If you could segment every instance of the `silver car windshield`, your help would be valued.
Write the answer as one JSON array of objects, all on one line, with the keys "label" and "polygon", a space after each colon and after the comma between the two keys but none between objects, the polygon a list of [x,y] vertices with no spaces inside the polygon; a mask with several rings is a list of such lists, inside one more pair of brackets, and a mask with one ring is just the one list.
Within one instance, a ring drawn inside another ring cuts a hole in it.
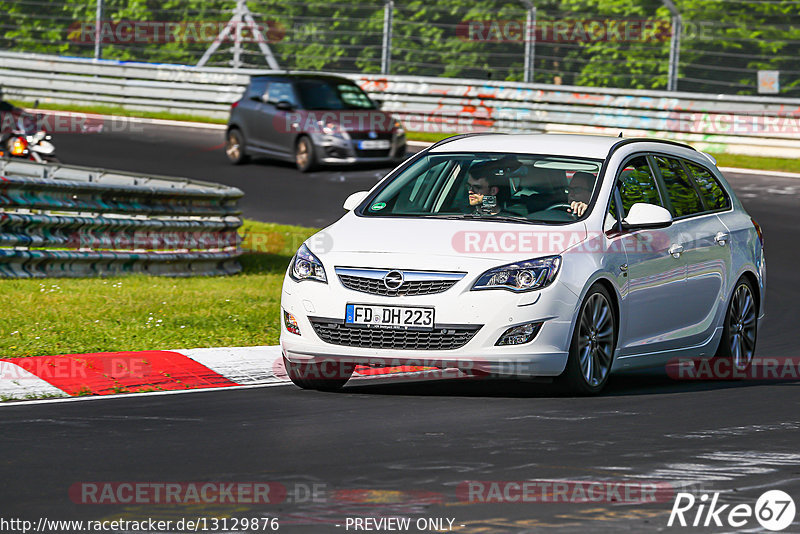
[{"label": "silver car windshield", "polygon": [[445,154],[429,154],[416,161],[383,187],[361,213],[367,216],[394,216],[460,218],[480,218],[526,222],[561,223],[578,220],[573,204],[579,202],[589,206],[593,197],[602,164],[600,160],[534,154],[449,153]]}]

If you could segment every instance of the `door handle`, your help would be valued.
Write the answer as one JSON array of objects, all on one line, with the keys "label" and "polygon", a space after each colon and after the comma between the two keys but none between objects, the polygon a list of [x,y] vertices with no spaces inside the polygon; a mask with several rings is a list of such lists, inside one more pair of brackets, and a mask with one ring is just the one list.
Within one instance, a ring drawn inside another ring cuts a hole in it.
[{"label": "door handle", "polygon": [[714,240],[717,244],[721,246],[725,246],[728,240],[729,236],[727,233],[721,232],[719,232],[715,235]]},{"label": "door handle", "polygon": [[676,259],[680,257],[684,250],[683,246],[679,244],[674,244],[669,248],[668,252]]}]

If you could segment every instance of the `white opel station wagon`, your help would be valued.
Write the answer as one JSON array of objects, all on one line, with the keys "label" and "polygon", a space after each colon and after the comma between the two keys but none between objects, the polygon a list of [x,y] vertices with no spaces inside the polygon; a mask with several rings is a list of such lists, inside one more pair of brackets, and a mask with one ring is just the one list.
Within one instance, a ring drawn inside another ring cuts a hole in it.
[{"label": "white opel station wagon", "polygon": [[456,368],[472,376],[553,377],[577,394],[595,394],[604,387],[612,371],[667,365],[678,359],[717,358],[732,369],[746,371],[754,355],[758,326],[764,315],[765,267],[762,230],[743,208],[711,157],[683,144],[654,139],[623,139],[603,136],[470,134],[448,138],[416,154],[388,175],[370,191],[352,194],[345,202],[346,215],[304,243],[292,260],[283,283],[281,344],[288,375],[301,388],[337,390],[349,379],[356,365]]}]

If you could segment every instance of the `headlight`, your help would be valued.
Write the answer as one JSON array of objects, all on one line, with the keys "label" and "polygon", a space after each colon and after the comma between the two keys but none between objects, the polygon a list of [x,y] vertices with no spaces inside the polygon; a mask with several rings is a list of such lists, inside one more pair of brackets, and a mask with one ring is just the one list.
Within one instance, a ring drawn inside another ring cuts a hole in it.
[{"label": "headlight", "polygon": [[330,121],[326,121],[318,120],[317,124],[321,132],[326,135],[343,136],[346,131],[342,126],[335,122]]},{"label": "headlight", "polygon": [[327,280],[324,268],[320,260],[303,244],[299,249],[293,259],[289,271],[291,278],[296,281],[309,280],[314,280],[327,284]]},{"label": "headlight", "polygon": [[394,120],[393,123],[393,129],[396,135],[402,135],[406,132],[405,131],[400,121],[398,120]]},{"label": "headlight", "polygon": [[504,289],[516,292],[521,292],[535,290],[546,287],[552,283],[556,277],[561,264],[561,256],[551,256],[543,258],[535,259],[514,263],[489,270],[480,276],[473,286],[471,290],[494,289]]}]

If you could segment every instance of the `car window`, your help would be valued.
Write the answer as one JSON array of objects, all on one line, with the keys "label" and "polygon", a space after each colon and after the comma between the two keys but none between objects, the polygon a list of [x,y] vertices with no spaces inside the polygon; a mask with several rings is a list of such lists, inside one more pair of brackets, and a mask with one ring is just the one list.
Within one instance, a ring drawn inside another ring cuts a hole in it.
[{"label": "car window", "polygon": [[656,183],[647,160],[646,156],[638,156],[626,163],[619,175],[618,182],[624,213],[628,213],[632,205],[636,203],[646,203],[663,206]]},{"label": "car window", "polygon": [[490,216],[522,218],[539,222],[569,222],[578,219],[571,211],[570,202],[583,202],[590,206],[602,161],[567,157],[524,154],[469,153],[448,154],[429,154],[417,160],[376,193],[364,214],[371,216],[399,215],[410,216],[486,217]]},{"label": "car window", "polygon": [[654,159],[663,179],[673,212],[673,217],[679,217],[691,215],[699,213],[704,210],[701,199],[691,180],[685,171],[679,160],[662,156],[654,156]]},{"label": "car window", "polygon": [[350,108],[360,108],[369,109],[373,108],[373,104],[367,96],[361,89],[354,85],[348,84],[339,84],[336,87],[344,103]]},{"label": "car window", "polygon": [[248,98],[260,98],[264,95],[268,83],[268,79],[264,78],[252,78],[248,90]]},{"label": "car window", "polygon": [[716,179],[709,170],[693,163],[685,162],[692,173],[705,202],[709,210],[718,210],[730,208],[730,201],[724,190]]},{"label": "car window", "polygon": [[292,86],[292,84],[288,82],[273,82],[269,84],[267,96],[268,94],[267,102],[275,104],[284,101],[288,102],[294,106],[296,106],[296,100]]},{"label": "car window", "polygon": [[305,109],[314,110],[370,109],[374,109],[374,104],[358,86],[348,83],[337,83],[321,80],[302,80],[297,85],[299,95]]}]

